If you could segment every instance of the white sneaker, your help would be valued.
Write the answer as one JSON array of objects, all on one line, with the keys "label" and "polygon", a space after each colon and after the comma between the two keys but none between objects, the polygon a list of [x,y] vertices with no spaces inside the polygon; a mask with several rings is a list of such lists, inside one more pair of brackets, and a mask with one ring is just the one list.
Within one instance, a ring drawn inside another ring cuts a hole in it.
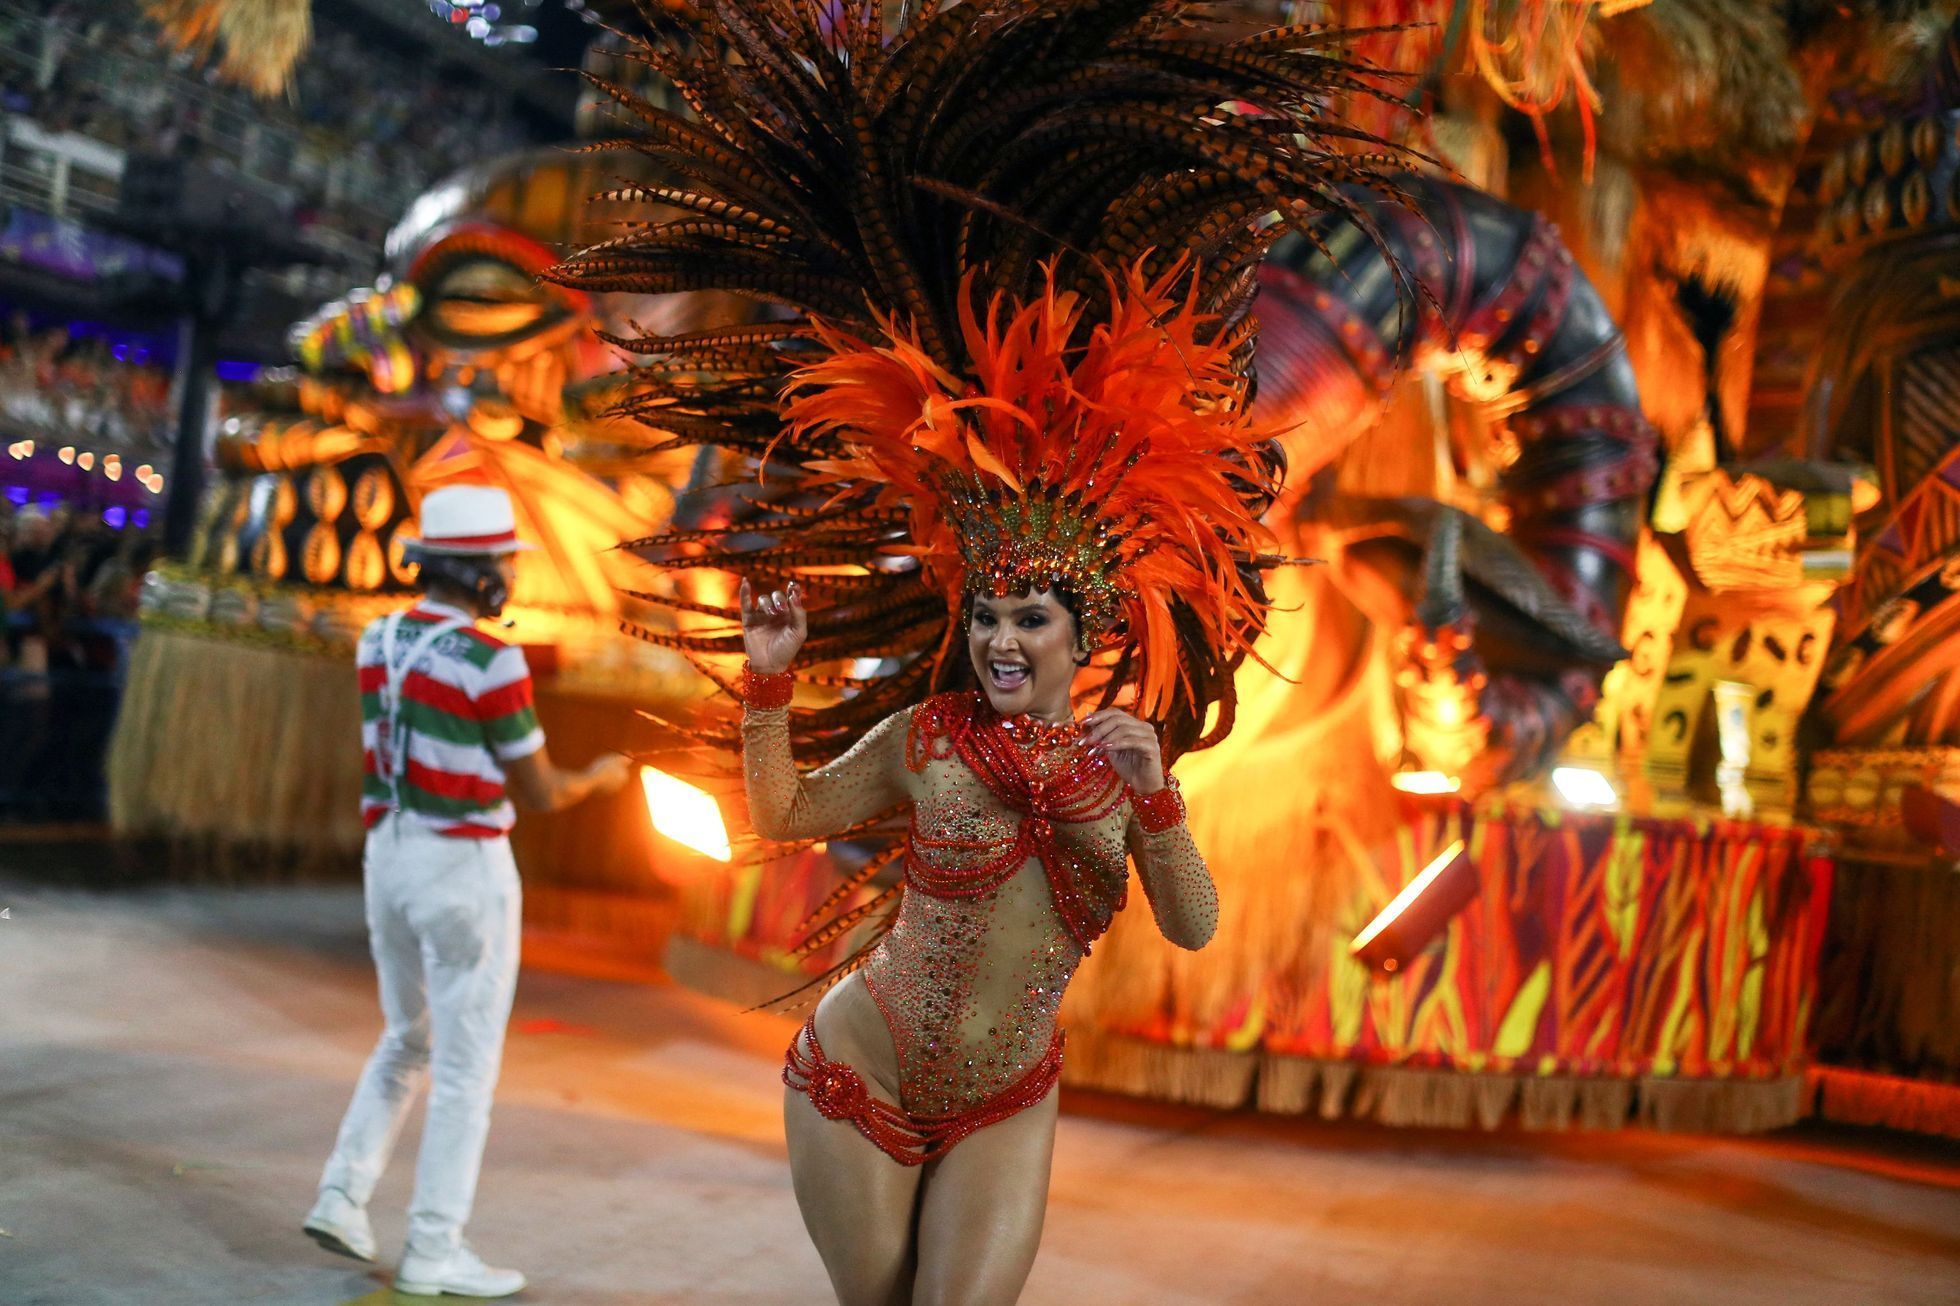
[{"label": "white sneaker", "polygon": [[328,1188],[321,1191],[315,1204],[303,1223],[302,1229],[325,1250],[369,1262],[376,1259],[376,1242],[365,1210],[356,1204],[340,1189]]},{"label": "white sneaker", "polygon": [[426,1257],[410,1251],[405,1254],[393,1286],[398,1293],[432,1296],[446,1294],[484,1298],[506,1297],[522,1290],[528,1285],[525,1276],[516,1270],[488,1267],[466,1243],[446,1258]]}]

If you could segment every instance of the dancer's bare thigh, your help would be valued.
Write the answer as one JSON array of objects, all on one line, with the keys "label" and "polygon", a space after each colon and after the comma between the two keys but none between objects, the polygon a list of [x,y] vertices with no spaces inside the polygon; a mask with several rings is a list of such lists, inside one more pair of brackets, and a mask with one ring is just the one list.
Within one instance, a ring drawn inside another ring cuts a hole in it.
[{"label": "dancer's bare thigh", "polygon": [[[862,1136],[850,1122],[823,1118],[803,1093],[786,1089],[784,1115],[793,1186],[806,1228],[824,1263],[841,1306],[907,1306],[912,1301],[913,1241],[922,1168],[897,1163]],[[900,1101],[895,1051],[880,1014],[858,976],[852,976],[826,996],[817,1013],[817,1029],[828,1059],[853,1066],[876,1097],[895,1103]]]},{"label": "dancer's bare thigh", "polygon": [[825,1266],[840,1306],[911,1306],[914,1268],[913,1235],[921,1168],[899,1165],[868,1141],[849,1122],[824,1119],[801,1092],[785,1090],[785,1121],[794,1190],[805,1226]]},{"label": "dancer's bare thigh", "polygon": [[1039,1247],[1049,1186],[1059,1094],[1053,1090],[1040,1103],[970,1135],[940,1159],[927,1165],[918,1219],[918,1264],[912,1306],[1012,1306],[1019,1298]]}]

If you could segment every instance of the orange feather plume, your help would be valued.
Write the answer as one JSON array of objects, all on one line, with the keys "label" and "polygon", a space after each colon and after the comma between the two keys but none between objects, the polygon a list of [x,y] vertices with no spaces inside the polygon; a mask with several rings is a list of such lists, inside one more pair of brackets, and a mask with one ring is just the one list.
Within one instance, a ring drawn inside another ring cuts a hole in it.
[{"label": "orange feather plume", "polygon": [[1269,438],[1246,415],[1246,384],[1213,316],[1200,311],[1193,267],[1181,257],[1153,278],[1141,260],[1106,281],[1106,303],[1058,287],[1052,265],[1037,299],[1010,307],[999,294],[980,312],[969,275],[961,288],[959,323],[970,380],[953,375],[932,359],[911,324],[881,319],[882,341],[864,339],[826,322],[814,327],[829,356],[794,373],[786,386],[785,435],[792,446],[834,436],[844,454],[807,467],[817,479],[878,484],[880,503],[909,515],[907,553],[920,556],[930,580],[956,611],[965,596],[1065,588],[1076,600],[1087,633],[1131,646],[1139,712],[1157,716],[1188,686],[1179,652],[1179,617],[1197,620],[1207,644],[1222,657],[1248,652],[1267,615],[1263,594],[1242,575],[1241,565],[1267,556],[1273,543],[1256,512],[1277,488]]}]

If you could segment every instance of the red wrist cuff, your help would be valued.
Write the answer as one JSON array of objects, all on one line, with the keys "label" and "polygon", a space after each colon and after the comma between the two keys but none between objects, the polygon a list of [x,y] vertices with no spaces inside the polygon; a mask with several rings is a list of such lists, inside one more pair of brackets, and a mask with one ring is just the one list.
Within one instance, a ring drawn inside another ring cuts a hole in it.
[{"label": "red wrist cuff", "polygon": [[758,710],[770,710],[787,708],[793,699],[794,678],[791,672],[760,673],[745,665],[743,671],[739,697],[747,708]]},{"label": "red wrist cuff", "polygon": [[1167,778],[1166,787],[1153,793],[1133,795],[1133,806],[1142,829],[1149,834],[1160,833],[1173,828],[1185,820],[1186,810],[1175,780]]}]

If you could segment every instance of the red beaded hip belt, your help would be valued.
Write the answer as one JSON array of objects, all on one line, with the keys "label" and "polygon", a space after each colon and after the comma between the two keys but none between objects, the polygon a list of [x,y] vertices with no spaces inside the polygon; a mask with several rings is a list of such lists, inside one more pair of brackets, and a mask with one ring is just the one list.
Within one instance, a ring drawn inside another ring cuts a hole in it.
[{"label": "red beaded hip belt", "polygon": [[[792,1090],[805,1093],[826,1119],[849,1121],[872,1143],[901,1165],[918,1165],[940,1157],[973,1132],[1006,1119],[1044,1099],[1058,1081],[1062,1062],[1063,1034],[1059,1030],[1039,1061],[1022,1077],[979,1104],[962,1111],[942,1114],[915,1114],[872,1096],[861,1076],[850,1065],[827,1059],[816,1036],[814,1016],[789,1046],[782,1081]],[[807,1039],[810,1053],[806,1058],[799,1044]]]}]

